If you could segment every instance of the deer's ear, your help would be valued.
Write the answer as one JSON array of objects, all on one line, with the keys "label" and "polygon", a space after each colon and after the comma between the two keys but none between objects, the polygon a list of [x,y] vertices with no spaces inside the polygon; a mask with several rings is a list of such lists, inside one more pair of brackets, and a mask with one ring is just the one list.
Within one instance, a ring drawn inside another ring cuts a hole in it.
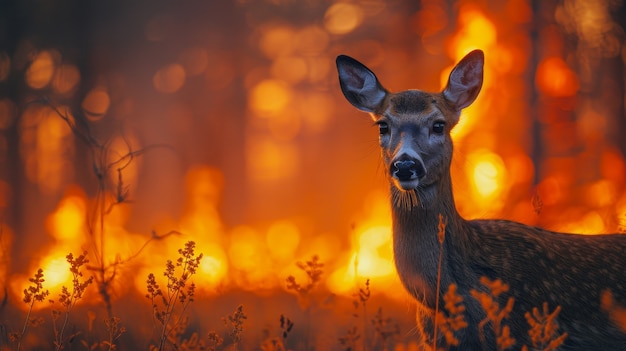
[{"label": "deer's ear", "polygon": [[443,92],[444,97],[459,111],[468,106],[475,100],[481,89],[483,80],[484,53],[480,50],[474,50],[468,54],[455,66],[450,74],[447,85]]},{"label": "deer's ear", "polygon": [[384,99],[387,93],[386,89],[380,84],[374,73],[365,66],[356,60],[348,56],[341,55],[337,57],[336,62],[341,90],[348,101],[357,108],[366,112],[375,112]]}]

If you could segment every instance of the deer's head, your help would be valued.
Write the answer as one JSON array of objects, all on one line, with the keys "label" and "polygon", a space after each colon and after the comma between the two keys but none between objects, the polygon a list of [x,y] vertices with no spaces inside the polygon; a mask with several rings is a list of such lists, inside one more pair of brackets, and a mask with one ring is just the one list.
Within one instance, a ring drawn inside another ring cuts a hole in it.
[{"label": "deer's head", "polygon": [[394,185],[400,192],[412,192],[418,189],[418,195],[427,195],[442,178],[449,177],[449,169],[452,153],[452,143],[449,132],[457,123],[462,109],[468,106],[475,100],[482,86],[484,56],[482,51],[476,50],[466,55],[454,68],[450,74],[446,87],[439,93],[430,93],[417,90],[409,90],[393,93],[386,90],[381,84],[373,72],[364,65],[349,56],[341,55],[336,60],[342,92],[348,101],[360,110],[370,113],[379,128],[381,149],[384,162]]}]

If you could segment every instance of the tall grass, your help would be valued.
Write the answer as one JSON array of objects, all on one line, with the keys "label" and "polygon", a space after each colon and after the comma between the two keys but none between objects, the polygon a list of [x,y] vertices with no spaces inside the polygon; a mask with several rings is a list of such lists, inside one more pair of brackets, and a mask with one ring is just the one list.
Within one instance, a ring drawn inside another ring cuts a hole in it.
[{"label": "tall grass", "polygon": [[[195,285],[192,280],[203,257],[202,253],[196,253],[195,243],[191,240],[178,250],[178,258],[166,261],[163,273],[163,284],[153,273],[149,274],[146,285],[146,296],[149,301],[141,313],[153,315],[155,338],[145,346],[151,350],[181,350],[238,351],[241,347],[245,335],[254,335],[245,326],[248,319],[259,317],[248,315],[241,303],[229,314],[220,319],[225,330],[204,332],[189,329],[194,324],[187,313],[195,298]],[[74,276],[72,288],[63,288],[58,300],[54,303],[47,299],[49,294],[45,287],[44,271],[40,269],[29,279],[31,285],[24,290],[24,302],[28,304],[25,321],[19,332],[11,332],[11,338],[15,350],[31,349],[22,342],[31,326],[47,324],[44,317],[34,317],[33,308],[35,303],[49,303],[53,306],[60,305],[62,309],[52,313],[53,338],[50,344],[54,350],[68,349],[69,340],[76,339],[87,350],[118,350],[122,336],[129,330],[118,317],[104,318],[106,332],[100,340],[91,338],[95,313],[88,313],[89,325],[86,334],[79,326],[71,325],[68,316],[78,301],[92,285],[93,277],[83,278],[83,269],[88,262],[87,253],[77,256],[67,255],[68,269]],[[383,313],[385,306],[378,306],[370,317],[366,312],[372,295],[372,282],[368,279],[363,287],[358,287],[352,299],[354,323],[343,335],[336,338],[336,347],[345,350],[355,351],[359,350],[386,351],[394,349],[394,341],[401,341],[403,333],[399,324]],[[498,350],[509,350],[518,344],[510,335],[506,321],[513,309],[514,299],[510,296],[503,307],[498,304],[509,291],[509,287],[501,281],[482,278],[481,283],[485,289],[471,291],[471,297],[479,301],[485,312],[486,318],[480,323],[479,330],[485,333],[489,327],[496,336]],[[440,336],[440,344],[431,350],[446,350],[459,344],[458,334],[467,327],[463,297],[458,294],[456,285],[452,284],[445,289],[442,305],[435,317],[434,324]],[[567,333],[559,333],[558,320],[560,306],[551,312],[546,303],[540,308],[535,308],[525,314],[529,327],[530,345],[521,345],[524,351],[533,350],[550,351],[557,350],[567,338]],[[272,337],[268,331],[258,345],[264,351],[302,351],[314,348],[307,341],[313,338],[314,327],[306,326],[302,334],[305,342],[294,348],[287,347],[287,339],[297,324],[304,327],[305,323],[295,322],[281,314],[279,319],[279,334]],[[299,291],[299,299],[312,299],[311,292],[321,280],[324,264],[317,258],[297,264],[307,275],[308,281],[301,285],[293,277],[287,278],[292,290]],[[305,306],[310,309],[317,308],[317,304],[310,301]],[[606,304],[612,306],[613,302],[606,298]],[[430,349],[431,345],[423,344],[423,349]],[[311,322],[305,314],[306,322]]]}]

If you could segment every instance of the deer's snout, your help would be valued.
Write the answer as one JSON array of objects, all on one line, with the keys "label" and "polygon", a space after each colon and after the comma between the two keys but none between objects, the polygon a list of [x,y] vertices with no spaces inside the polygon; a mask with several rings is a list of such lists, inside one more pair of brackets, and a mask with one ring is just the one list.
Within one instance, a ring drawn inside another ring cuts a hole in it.
[{"label": "deer's snout", "polygon": [[406,158],[407,159],[400,159],[393,162],[392,163],[390,171],[393,178],[394,178],[399,182],[401,187],[406,189],[415,187],[419,182],[419,180],[425,176],[426,172],[425,168],[422,163],[418,160]]},{"label": "deer's snout", "polygon": [[405,160],[403,161],[398,161],[394,162],[393,167],[393,175],[402,181],[407,181],[413,179],[417,177],[417,172],[416,165],[415,161],[409,160]]}]

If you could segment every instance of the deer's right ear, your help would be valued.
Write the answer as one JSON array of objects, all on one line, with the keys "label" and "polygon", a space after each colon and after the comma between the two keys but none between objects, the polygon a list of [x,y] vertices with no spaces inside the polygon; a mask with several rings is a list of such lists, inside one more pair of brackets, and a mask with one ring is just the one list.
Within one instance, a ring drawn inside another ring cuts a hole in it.
[{"label": "deer's right ear", "polygon": [[474,50],[466,55],[453,69],[449,76],[448,83],[443,92],[444,97],[451,102],[457,111],[469,106],[476,98],[482,87],[483,79],[484,53],[480,50]]},{"label": "deer's right ear", "polygon": [[346,55],[341,55],[337,57],[336,62],[341,90],[348,101],[357,108],[366,112],[375,112],[386,96],[387,92],[379,82],[374,73],[365,66],[356,60]]}]

